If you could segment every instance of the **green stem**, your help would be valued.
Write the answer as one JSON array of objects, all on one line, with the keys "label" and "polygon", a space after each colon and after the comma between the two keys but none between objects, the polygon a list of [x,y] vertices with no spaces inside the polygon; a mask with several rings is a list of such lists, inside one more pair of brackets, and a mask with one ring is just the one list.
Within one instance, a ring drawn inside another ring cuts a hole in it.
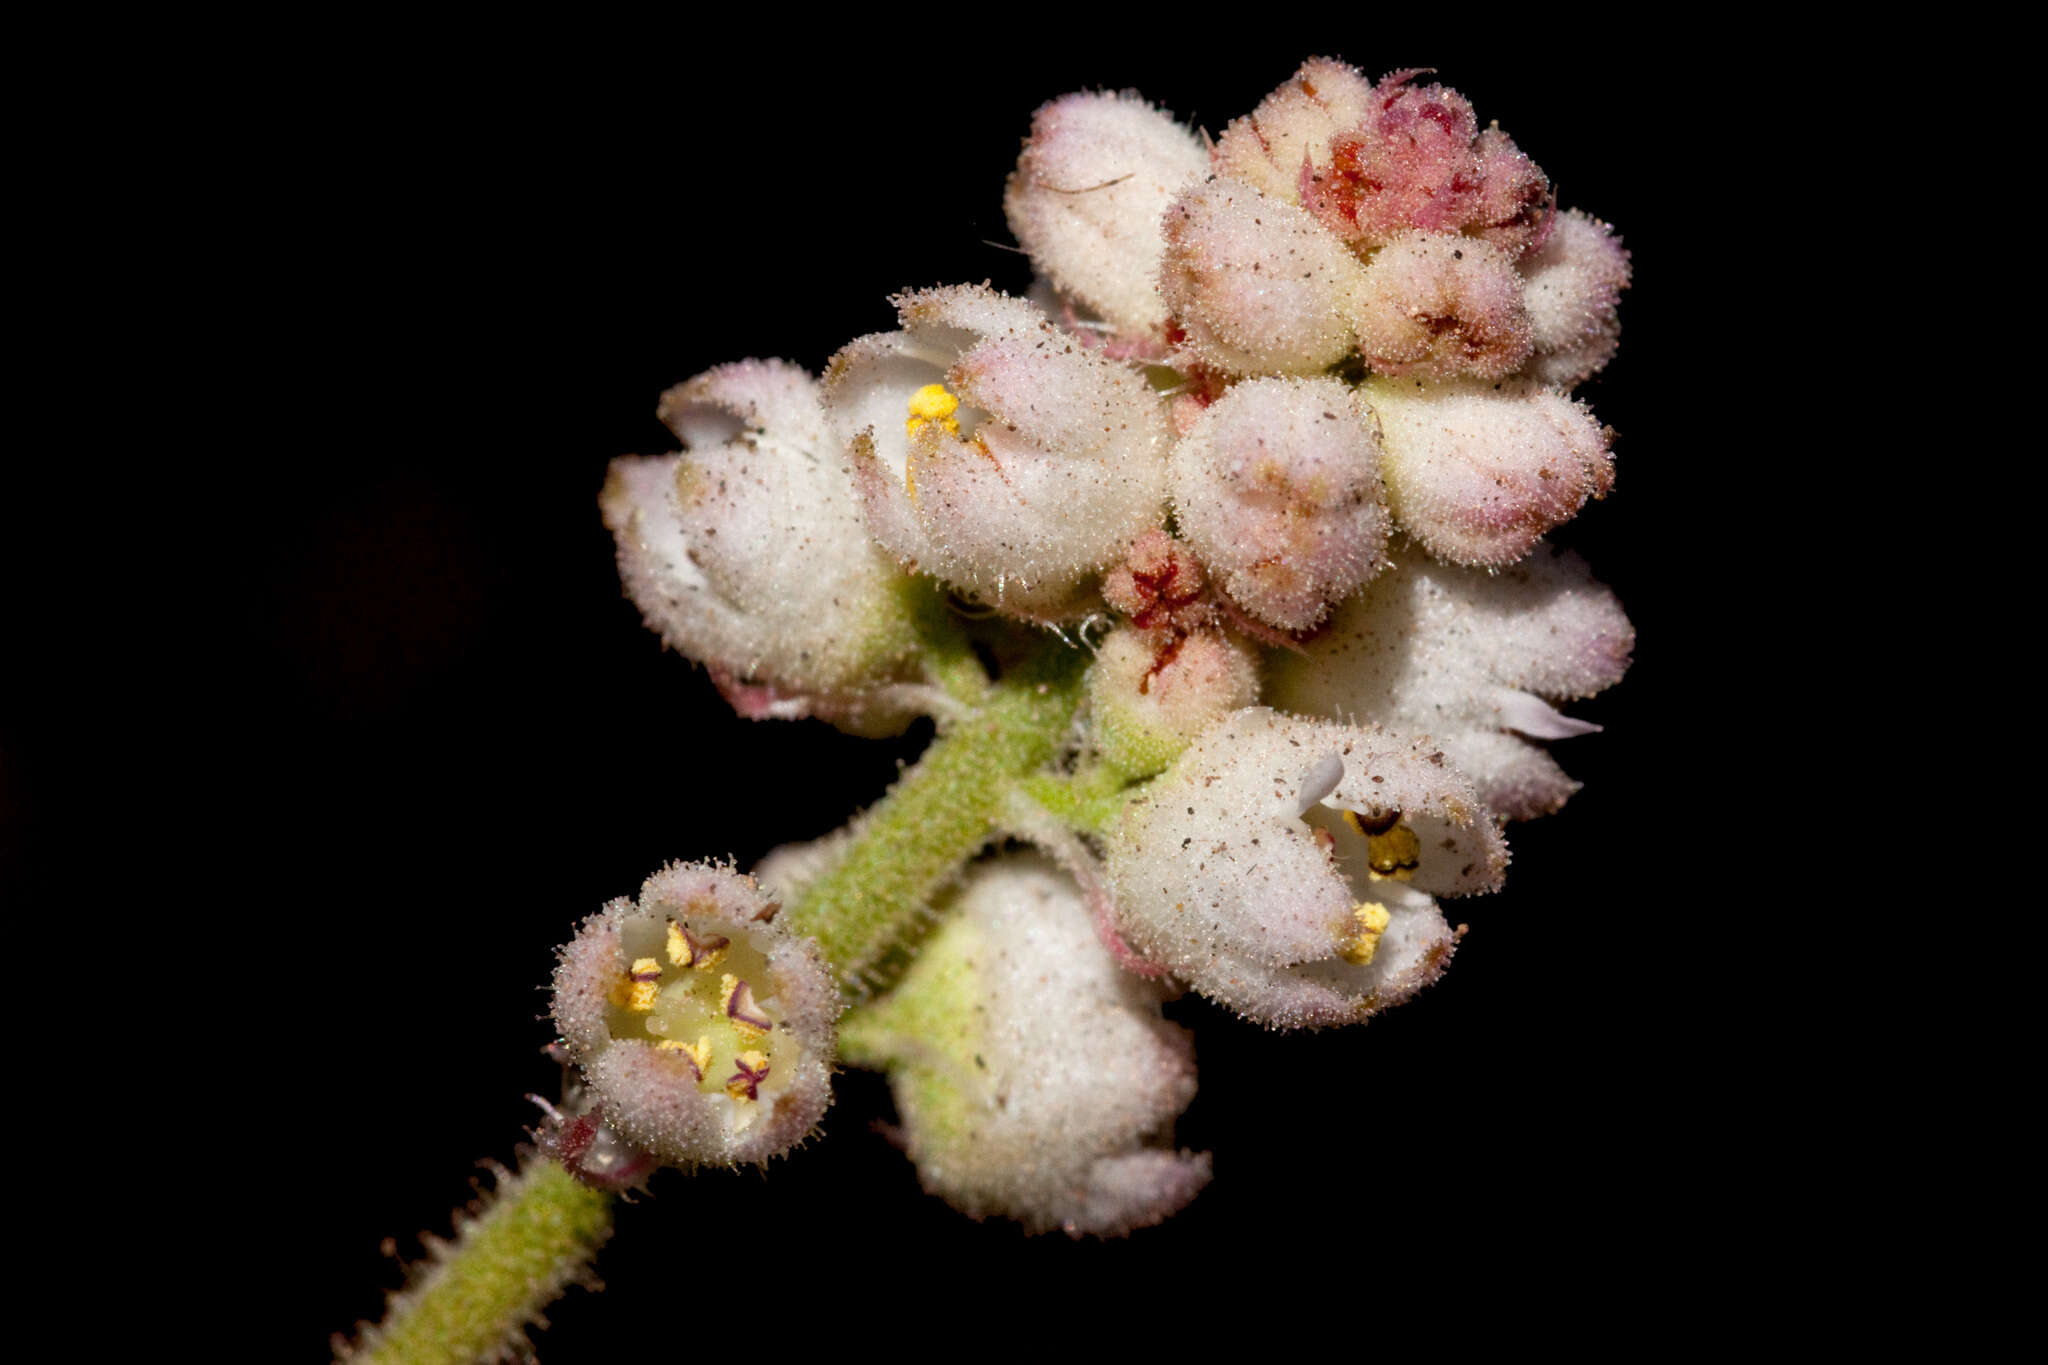
[{"label": "green stem", "polygon": [[353,1365],[470,1365],[509,1345],[569,1285],[585,1278],[589,1261],[611,1233],[611,1195],[582,1185],[555,1162],[534,1158],[516,1175],[503,1176],[481,1213],[458,1219],[457,1239],[438,1248],[434,1260],[405,1292],[394,1295],[384,1323],[366,1334],[347,1358]]},{"label": "green stem", "polygon": [[855,992],[870,970],[918,921],[934,895],[999,829],[997,817],[1013,786],[1052,759],[1078,705],[1085,652],[1049,646],[991,686],[974,714],[943,731],[890,791],[855,824],[852,839],[831,868],[806,887],[786,913],[796,932],[811,935]]}]

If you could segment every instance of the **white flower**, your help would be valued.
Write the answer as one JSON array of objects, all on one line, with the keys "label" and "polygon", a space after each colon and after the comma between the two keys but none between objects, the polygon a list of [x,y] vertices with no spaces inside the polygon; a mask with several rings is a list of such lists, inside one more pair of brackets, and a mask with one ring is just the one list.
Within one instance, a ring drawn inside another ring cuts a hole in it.
[{"label": "white flower", "polygon": [[707,667],[743,708],[779,699],[801,714],[808,698],[842,699],[903,672],[916,646],[903,596],[909,580],[869,541],[858,516],[843,457],[826,433],[814,380],[788,362],[749,360],[713,369],[664,394],[658,413],[686,446],[681,454],[614,460],[599,503],[616,542],[620,572],[628,594],[667,644]]},{"label": "white flower", "polygon": [[1039,856],[1015,855],[979,865],[943,910],[948,916],[891,995],[849,1017],[843,1040],[849,1060],[889,1068],[906,1146],[927,1189],[972,1216],[1014,1218],[1030,1230],[1113,1236],[1159,1222],[1184,1206],[1209,1179],[1209,1160],[1157,1143],[1196,1091],[1192,1051],[1186,1032],[1160,1017],[1161,989],[1118,968],[1098,942],[1089,912],[1070,878]]},{"label": "white flower", "polygon": [[553,983],[552,1011],[564,1043],[599,1100],[604,1124],[669,1165],[760,1163],[791,1148],[812,1130],[831,1100],[830,1073],[840,1001],[833,975],[812,944],[773,923],[779,907],[752,879],[712,864],[674,864],[646,880],[638,900],[619,898],[588,919],[561,952]]},{"label": "white flower", "polygon": [[1440,565],[1413,551],[1397,555],[1397,566],[1340,609],[1327,628],[1295,654],[1275,654],[1268,666],[1268,699],[1278,707],[1326,718],[1370,722],[1426,738],[1474,783],[1480,798],[1500,816],[1521,820],[1556,810],[1578,787],[1534,740],[1564,738],[1600,728],[1564,715],[1546,702],[1589,696],[1619,681],[1628,664],[1634,632],[1612,592],[1598,583],[1578,556],[1541,546],[1534,555],[1499,573]]},{"label": "white flower", "polygon": [[1508,855],[1500,833],[1471,787],[1434,747],[1367,726],[1347,726],[1253,707],[1216,721],[1126,812],[1110,838],[1108,861],[1116,926],[1131,948],[1219,1002],[1272,1027],[1318,1026],[1359,1020],[1409,997],[1442,973],[1456,939],[1432,897],[1490,891],[1499,885]]},{"label": "white flower", "polygon": [[910,292],[895,299],[904,330],[859,338],[832,358],[825,382],[827,410],[836,434],[851,449],[856,486],[868,529],[884,548],[914,567],[1011,614],[1046,619],[1073,612],[1088,578],[1115,562],[1162,514],[1167,433],[1163,404],[1137,372],[1088,352],[1029,303],[976,285]]}]

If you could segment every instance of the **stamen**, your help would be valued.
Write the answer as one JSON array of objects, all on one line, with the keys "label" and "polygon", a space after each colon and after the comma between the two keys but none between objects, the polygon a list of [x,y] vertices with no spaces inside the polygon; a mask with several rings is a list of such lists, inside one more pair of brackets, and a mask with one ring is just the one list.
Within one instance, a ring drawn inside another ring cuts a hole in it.
[{"label": "stamen", "polygon": [[726,937],[712,936],[700,940],[690,934],[686,926],[673,919],[668,923],[667,954],[670,962],[679,967],[695,967],[701,970],[708,969],[722,959],[731,941]]},{"label": "stamen", "polygon": [[710,1038],[702,1035],[694,1045],[671,1039],[665,1039],[656,1044],[658,1050],[680,1052],[692,1065],[700,1083],[710,1060]]},{"label": "stamen", "polygon": [[1381,936],[1391,922],[1391,915],[1385,906],[1376,902],[1361,902],[1354,907],[1353,914],[1358,927],[1357,937],[1340,950],[1340,956],[1347,962],[1361,966],[1370,964],[1374,959]]},{"label": "stamen", "polygon": [[752,1050],[736,1055],[735,1064],[738,1069],[725,1083],[726,1094],[733,1100],[758,1101],[758,1089],[769,1073],[768,1059],[764,1054]]},{"label": "stamen", "polygon": [[955,414],[959,406],[959,399],[941,384],[935,383],[923,386],[911,396],[906,424],[906,433],[914,437],[929,422],[936,421],[954,436],[959,436],[959,425]]},{"label": "stamen", "polygon": [[744,1033],[756,1035],[770,1031],[775,1026],[759,1009],[754,999],[750,984],[727,973],[722,979],[725,1012],[734,1025]]},{"label": "stamen", "polygon": [[632,1011],[644,1013],[652,1009],[659,995],[660,966],[656,958],[646,957],[635,960],[624,981],[614,988],[612,995],[613,1003]]}]

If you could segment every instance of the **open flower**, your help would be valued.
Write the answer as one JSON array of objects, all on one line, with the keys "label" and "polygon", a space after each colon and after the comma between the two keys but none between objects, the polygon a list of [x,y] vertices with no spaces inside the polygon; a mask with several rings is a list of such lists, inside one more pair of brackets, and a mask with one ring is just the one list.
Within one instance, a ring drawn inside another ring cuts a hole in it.
[{"label": "open flower", "polygon": [[826,433],[816,384],[802,369],[781,360],[747,360],[709,370],[663,395],[658,414],[686,446],[682,454],[614,460],[599,502],[615,538],[620,572],[628,594],[667,644],[706,667],[743,713],[757,715],[827,714],[841,719],[860,712],[863,690],[900,674],[913,657],[915,641],[904,596],[909,580],[869,540],[860,522],[843,459]]},{"label": "open flower", "polygon": [[1456,940],[1433,898],[1494,890],[1500,883],[1508,854],[1494,821],[1439,748],[1371,727],[1299,718],[1261,707],[1239,711],[1216,722],[1127,810],[1111,837],[1108,858],[1116,927],[1130,947],[1211,998],[1271,1027],[1321,1026],[1359,1020],[1411,996],[1442,973]]},{"label": "open flower", "polygon": [[638,900],[619,898],[585,921],[561,953],[553,984],[552,1014],[572,1059],[578,1062],[609,1129],[668,1164],[680,1165],[762,1162],[787,1150],[812,1130],[830,1101],[830,1071],[840,999],[830,971],[811,943],[774,924],[779,906],[750,878],[713,864],[674,864],[646,880]]},{"label": "open flower", "polygon": [[1587,499],[1603,497],[1614,483],[1610,436],[1584,404],[1520,378],[1493,383],[1467,379],[1430,385],[1417,380],[1372,379],[1362,390],[1381,427],[1382,471],[1395,519],[1440,560],[1483,567],[1500,567],[1526,556],[1544,534],[1573,517]]},{"label": "open flower", "polygon": [[1628,664],[1635,634],[1613,593],[1597,582],[1579,556],[1541,546],[1534,555],[1498,572],[1442,565],[1410,550],[1399,554],[1394,568],[1341,608],[1326,628],[1294,655],[1275,655],[1268,667],[1268,699],[1277,707],[1323,717],[1365,720],[1424,738],[1473,782],[1480,798],[1503,818],[1524,819],[1556,810],[1578,787],[1536,741],[1589,733],[1601,727],[1562,714],[1548,703],[1593,695],[1618,681]]},{"label": "open flower", "polygon": [[1185,1031],[1160,1017],[1161,988],[1118,968],[1100,945],[1080,893],[1062,871],[1035,855],[1012,855],[975,867],[954,897],[947,918],[891,995],[849,1016],[843,1040],[848,1061],[889,1069],[906,1148],[927,1188],[972,1217],[1011,1217],[1030,1230],[1113,1236],[1159,1222],[1185,1206],[1209,1179],[1209,1158],[1175,1150],[1163,1139],[1196,1090],[1192,1049]]},{"label": "open flower", "polygon": [[884,548],[914,567],[1011,614],[1048,620],[1074,611],[1088,577],[1119,560],[1136,537],[1161,519],[1167,431],[1163,405],[1139,373],[1083,349],[1029,303],[980,286],[952,286],[908,293],[894,299],[904,330],[859,338],[834,355],[825,380],[827,411],[838,437],[851,449],[856,486],[867,527]]}]

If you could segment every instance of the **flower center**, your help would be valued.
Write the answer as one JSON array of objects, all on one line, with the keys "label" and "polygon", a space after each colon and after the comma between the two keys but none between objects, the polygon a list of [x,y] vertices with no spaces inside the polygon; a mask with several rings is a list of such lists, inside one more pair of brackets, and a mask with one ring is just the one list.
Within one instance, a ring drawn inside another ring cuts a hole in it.
[{"label": "flower center", "polygon": [[609,1024],[614,1038],[652,1041],[658,1049],[681,1054],[694,1067],[701,1091],[721,1091],[741,1103],[756,1102],[771,1072],[778,1010],[756,997],[755,982],[769,983],[766,958],[750,946],[670,918],[662,930],[651,922],[628,930],[625,946],[634,956],[612,990]]}]

